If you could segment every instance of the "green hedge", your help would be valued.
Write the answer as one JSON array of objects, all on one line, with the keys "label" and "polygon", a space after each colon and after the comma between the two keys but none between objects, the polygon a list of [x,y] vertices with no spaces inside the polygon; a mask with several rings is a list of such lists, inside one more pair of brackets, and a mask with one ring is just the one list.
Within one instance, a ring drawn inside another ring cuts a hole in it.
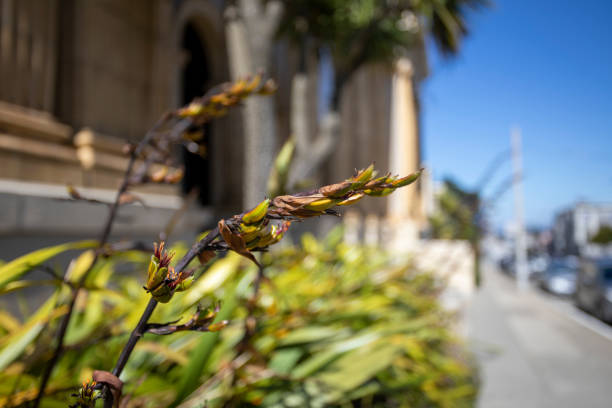
[{"label": "green hedge", "polygon": [[[351,246],[339,242],[340,231],[335,231],[323,243],[306,234],[298,246],[287,246],[262,257],[267,277],[256,305],[257,333],[246,350],[237,356],[236,345],[243,335],[246,300],[250,297],[255,269],[237,255],[231,254],[214,262],[190,290],[175,295],[171,302],[158,308],[150,321],[161,322],[190,318],[196,305],[220,299],[222,303],[219,319],[230,318],[230,324],[218,333],[181,332],[170,336],[144,335],[121,377],[125,381],[124,394],[130,398],[127,406],[152,407],[179,405],[184,407],[209,406],[322,407],[326,406],[357,407],[460,407],[473,405],[477,390],[475,371],[462,345],[451,330],[453,317],[440,308],[438,299],[442,286],[429,274],[416,272],[409,259],[399,259],[376,249]],[[93,369],[109,370],[149,298],[142,287],[148,255],[132,252],[101,262],[88,280],[88,289],[81,298],[67,335],[67,349],[53,376],[49,389],[56,399],[46,399],[46,406],[65,406],[73,391],[67,390],[90,377]],[[51,340],[69,292],[66,287],[59,286],[39,311],[23,322],[3,310],[0,314],[0,355],[5,356],[4,368],[0,375],[0,405],[24,403],[35,395],[39,375],[51,352]],[[174,248],[180,255],[186,249],[179,245]]]}]

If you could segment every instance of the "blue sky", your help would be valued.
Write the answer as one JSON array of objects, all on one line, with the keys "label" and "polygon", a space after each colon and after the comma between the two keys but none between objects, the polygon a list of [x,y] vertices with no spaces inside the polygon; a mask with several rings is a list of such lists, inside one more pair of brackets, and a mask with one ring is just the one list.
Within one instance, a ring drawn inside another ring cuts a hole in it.
[{"label": "blue sky", "polygon": [[[429,54],[430,76],[422,86],[421,93],[425,163],[432,169],[436,180],[450,175],[466,187],[474,186],[493,157],[510,145],[510,129],[519,125],[523,135],[525,214],[528,225],[548,226],[557,211],[579,200],[612,202],[612,22],[612,0],[585,0],[580,2],[567,0],[497,0],[492,8],[470,15],[471,34],[466,40],[459,55],[451,59],[440,58],[432,48]],[[513,197],[510,189],[495,206],[492,222],[501,227],[513,217]],[[508,161],[485,188],[485,196],[492,193],[511,172],[511,165]]]}]

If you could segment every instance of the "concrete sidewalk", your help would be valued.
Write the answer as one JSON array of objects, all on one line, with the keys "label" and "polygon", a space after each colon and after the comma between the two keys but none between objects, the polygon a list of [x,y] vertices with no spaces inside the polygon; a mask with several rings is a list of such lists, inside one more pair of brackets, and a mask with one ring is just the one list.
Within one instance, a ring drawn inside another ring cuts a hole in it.
[{"label": "concrete sidewalk", "polygon": [[516,291],[514,281],[502,275],[491,265],[483,262],[484,286],[474,295],[466,314],[467,338],[479,362],[482,385],[480,390],[479,407],[487,408],[596,407],[612,407],[612,341],[605,335],[606,325],[602,335],[584,326],[570,316],[567,310],[574,310],[567,305],[559,307],[559,302],[533,290],[520,293]]}]

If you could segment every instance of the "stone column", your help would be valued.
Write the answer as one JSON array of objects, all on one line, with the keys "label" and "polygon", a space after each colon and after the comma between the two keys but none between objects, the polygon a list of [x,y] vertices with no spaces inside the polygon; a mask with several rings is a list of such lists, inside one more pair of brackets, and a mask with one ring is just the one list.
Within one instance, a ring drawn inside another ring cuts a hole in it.
[{"label": "stone column", "polygon": [[379,236],[380,238],[380,226],[379,217],[374,214],[369,214],[365,217],[364,226],[364,244],[367,246],[378,246],[380,243]]},{"label": "stone column", "polygon": [[[403,176],[417,171],[420,165],[419,148],[418,114],[414,86],[412,62],[407,58],[400,58],[396,63],[392,82],[390,139],[389,148],[389,165],[391,173]],[[416,244],[418,237],[418,223],[420,215],[420,199],[416,186],[412,185],[398,190],[388,197],[387,221],[390,226],[391,247],[398,249],[410,249]]]},{"label": "stone column", "polygon": [[[226,33],[230,70],[233,80],[244,78],[246,74],[263,70],[265,75],[270,75],[270,58],[273,40],[282,9],[281,3],[277,1],[269,1],[264,4],[254,0],[241,0],[238,7],[229,7],[226,11]],[[243,110],[244,158],[243,185],[243,208],[250,208],[265,198],[268,179],[277,148],[274,99],[266,96],[252,96],[246,102]]]},{"label": "stone column", "polygon": [[344,228],[344,240],[346,244],[351,245],[356,245],[360,243],[360,238],[361,216],[358,211],[352,210],[348,210],[345,214],[343,218]]}]

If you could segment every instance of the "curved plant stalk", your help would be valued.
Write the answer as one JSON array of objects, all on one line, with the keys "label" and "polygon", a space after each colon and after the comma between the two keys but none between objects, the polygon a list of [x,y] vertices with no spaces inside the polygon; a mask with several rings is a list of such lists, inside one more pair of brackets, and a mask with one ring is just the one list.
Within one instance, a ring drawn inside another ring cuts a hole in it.
[{"label": "curved plant stalk", "polygon": [[[33,404],[34,408],[39,406],[54,368],[62,353],[64,340],[77,298],[90,272],[94,268],[108,241],[120,205],[126,203],[126,194],[131,186],[149,182],[177,183],[182,177],[182,173],[165,174],[160,178],[157,173],[149,174],[152,165],[156,162],[167,163],[171,158],[171,145],[179,143],[200,143],[202,138],[204,124],[217,117],[225,116],[230,108],[237,106],[246,98],[254,94],[266,95],[275,91],[275,84],[270,81],[263,81],[260,75],[231,84],[225,84],[213,89],[202,97],[196,99],[188,105],[176,111],[163,115],[138,144],[129,148],[130,158],[123,179],[111,206],[98,243],[98,249],[92,262],[73,289],[68,304],[68,310],[62,319],[56,337],[56,344],[53,354],[43,372],[37,396]],[[136,163],[144,155],[144,163],[135,171]],[[72,197],[78,199],[84,198],[68,189]],[[127,203],[134,200],[128,198]],[[184,133],[189,129],[189,135]]]},{"label": "curved plant stalk", "polygon": [[[62,352],[64,340],[70,319],[74,310],[75,304],[81,289],[89,273],[95,265],[99,257],[100,252],[96,250],[96,254],[88,269],[83,274],[78,283],[73,289],[68,305],[68,310],[62,319],[56,337],[56,345],[53,354],[46,367],[42,375],[38,393],[33,405],[34,408],[38,407],[44,394],[48,382]],[[154,127],[142,141],[138,148],[133,150],[122,182],[117,192],[115,200],[111,206],[98,245],[98,249],[101,250],[106,244],[110,235],[111,229],[116,217],[121,195],[127,191],[135,162],[138,154],[151,139],[157,127]]]}]

